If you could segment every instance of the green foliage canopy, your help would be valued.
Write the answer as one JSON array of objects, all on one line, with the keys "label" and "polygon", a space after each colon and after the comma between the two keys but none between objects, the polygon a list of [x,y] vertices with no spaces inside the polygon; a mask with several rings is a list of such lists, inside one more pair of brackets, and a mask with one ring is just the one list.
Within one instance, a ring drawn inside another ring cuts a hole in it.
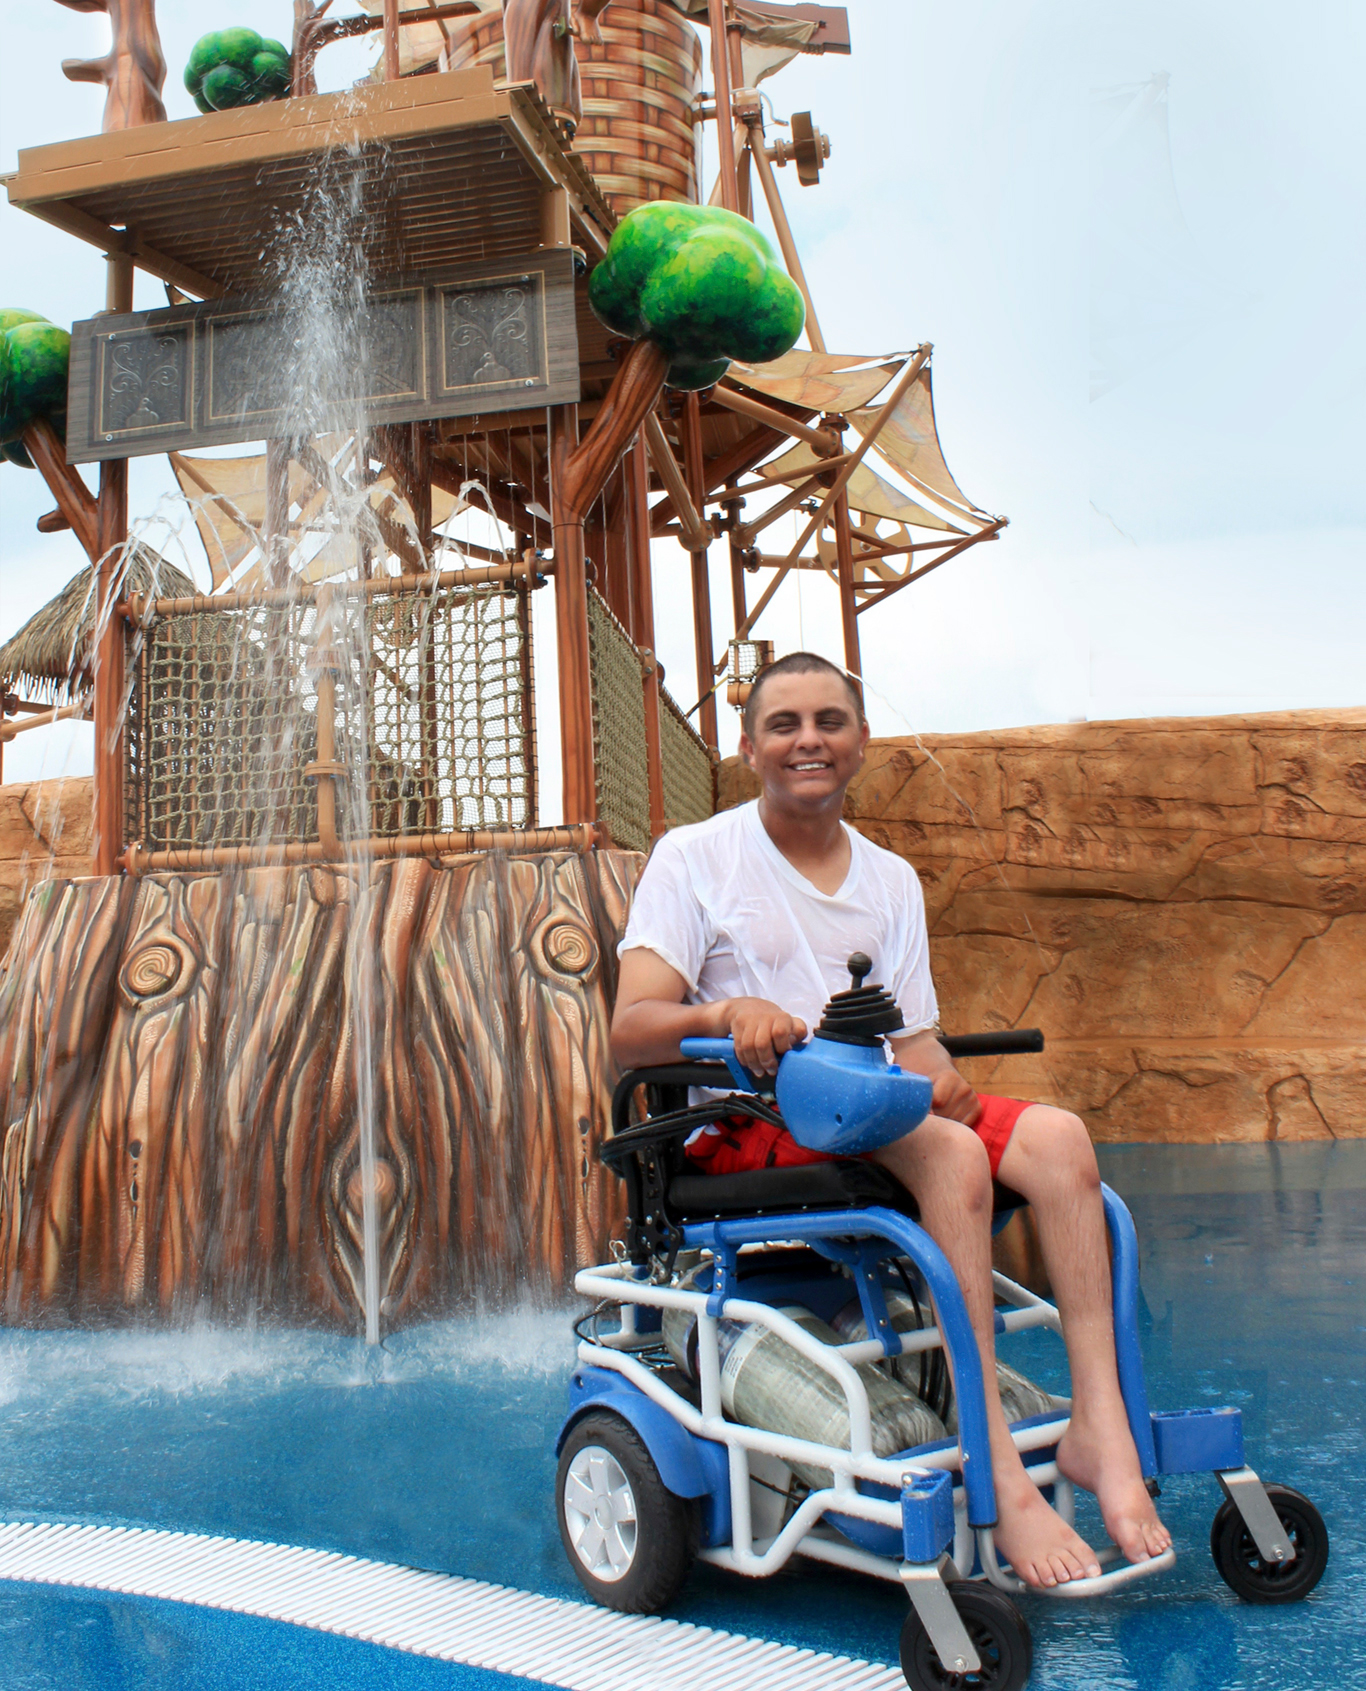
[{"label": "green foliage canopy", "polygon": [[637,207],[621,221],[590,281],[589,298],[596,315],[611,331],[632,339],[649,338],[671,358],[667,381],[675,388],[700,389],[721,378],[732,358],[758,364],[776,358],[793,346],[804,325],[804,301],[767,241],[747,219],[720,208],[660,201]]},{"label": "green foliage canopy", "polygon": [[32,311],[0,308],[0,457],[29,469],[33,466],[21,440],[26,425],[44,417],[63,435],[65,430],[70,334]]},{"label": "green foliage canopy", "polygon": [[289,94],[291,83],[291,62],[289,50],[279,41],[264,37],[247,27],[234,27],[211,32],[200,39],[192,50],[184,75],[185,86],[203,113],[277,99]]}]

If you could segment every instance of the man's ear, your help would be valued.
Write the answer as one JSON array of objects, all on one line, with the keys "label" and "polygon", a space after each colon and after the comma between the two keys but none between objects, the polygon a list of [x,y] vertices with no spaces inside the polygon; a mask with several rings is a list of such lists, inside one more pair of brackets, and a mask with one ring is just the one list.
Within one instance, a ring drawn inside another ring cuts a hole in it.
[{"label": "man's ear", "polygon": [[754,764],[753,755],[754,749],[753,744],[746,733],[742,730],[739,741],[739,754],[743,762],[753,770]]}]

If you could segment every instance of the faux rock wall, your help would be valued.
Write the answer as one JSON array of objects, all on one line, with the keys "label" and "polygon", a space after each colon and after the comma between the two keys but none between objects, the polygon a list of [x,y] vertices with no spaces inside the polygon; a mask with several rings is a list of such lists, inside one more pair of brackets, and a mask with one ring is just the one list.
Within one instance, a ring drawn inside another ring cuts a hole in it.
[{"label": "faux rock wall", "polygon": [[[916,865],[925,890],[935,974],[946,1030],[1039,1025],[1049,1040],[1044,1056],[965,1065],[975,1085],[1078,1109],[1099,1141],[1285,1141],[1366,1136],[1366,710],[1084,724],[875,742],[846,803],[849,822]],[[723,803],[752,796],[752,776],[733,761],[723,768]]]}]

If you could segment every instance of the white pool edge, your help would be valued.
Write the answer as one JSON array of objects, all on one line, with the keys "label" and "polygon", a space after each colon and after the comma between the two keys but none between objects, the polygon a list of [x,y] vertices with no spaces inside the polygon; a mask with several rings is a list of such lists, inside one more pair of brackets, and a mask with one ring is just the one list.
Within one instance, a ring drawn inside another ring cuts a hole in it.
[{"label": "white pool edge", "polygon": [[0,1580],[83,1588],[184,1603],[291,1624],[410,1653],[525,1678],[569,1691],[905,1691],[903,1675],[890,1667],[669,1619],[630,1615],[478,1581],[301,1547],[142,1528],[23,1522],[0,1523]]}]

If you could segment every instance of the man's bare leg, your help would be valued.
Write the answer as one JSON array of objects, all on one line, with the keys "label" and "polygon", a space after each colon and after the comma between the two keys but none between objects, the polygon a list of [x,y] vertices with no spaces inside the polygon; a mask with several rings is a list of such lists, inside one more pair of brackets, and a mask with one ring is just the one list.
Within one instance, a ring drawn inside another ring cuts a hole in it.
[{"label": "man's bare leg", "polygon": [[917,1197],[923,1226],[945,1254],[958,1279],[977,1340],[988,1389],[985,1393],[998,1517],[995,1535],[998,1548],[1021,1577],[1033,1585],[1048,1586],[1101,1573],[1092,1549],[1051,1508],[1027,1474],[1013,1443],[995,1388],[994,1307],[990,1253],[991,1179],[986,1149],[972,1130],[947,1118],[929,1116],[911,1135],[872,1154]]},{"label": "man's bare leg", "polygon": [[1094,1150],[1084,1124],[1074,1114],[1034,1104],[1020,1116],[1000,1164],[1000,1179],[1029,1200],[1036,1218],[1045,1263],[1062,1321],[1072,1378],[1073,1406],[1070,1425],[1058,1449],[1058,1466],[1067,1477],[1096,1495],[1108,1532],[1131,1562],[1160,1554],[1172,1543],[1144,1484],[1119,1385],[1116,1362],[1108,1240]]}]

